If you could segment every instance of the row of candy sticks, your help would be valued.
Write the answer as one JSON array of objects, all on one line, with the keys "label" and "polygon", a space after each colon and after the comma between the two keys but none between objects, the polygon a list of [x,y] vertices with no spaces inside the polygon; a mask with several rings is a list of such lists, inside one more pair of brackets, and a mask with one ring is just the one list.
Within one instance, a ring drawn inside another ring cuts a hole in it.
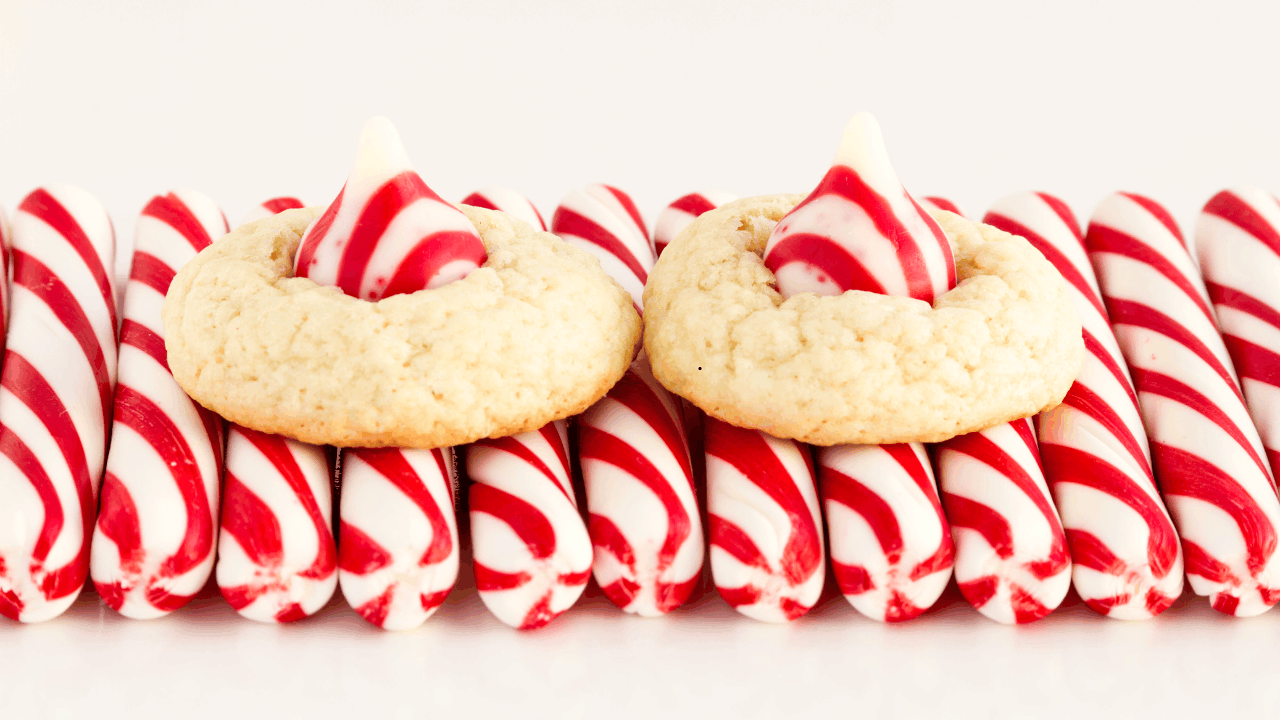
[{"label": "row of candy sticks", "polygon": [[[1084,326],[1086,361],[1064,404],[1050,412],[937,444],[813,448],[708,418],[660,387],[641,356],[607,396],[570,425],[560,420],[534,432],[457,448],[465,473],[476,585],[487,607],[509,626],[538,628],[574,604],[592,574],[610,600],[627,612],[658,616],[684,603],[699,578],[708,541],[714,583],[725,600],[749,617],[772,621],[794,620],[818,602],[828,556],[841,591],[863,615],[890,622],[915,618],[935,602],[953,575],[967,601],[1001,623],[1036,621],[1060,605],[1071,583],[1089,607],[1114,618],[1157,616],[1181,594],[1184,577],[1222,613],[1260,614],[1280,599],[1276,562],[1280,507],[1273,478],[1280,446],[1280,205],[1265,192],[1243,189],[1219,193],[1204,207],[1190,248],[1169,213],[1149,198],[1119,193],[1102,201],[1083,233],[1065,203],[1041,192],[1015,195],[995,203],[983,221],[1028,239],[1067,279]],[[453,451],[356,449],[340,453],[230,425],[190,401],[168,375],[159,306],[177,269],[229,229],[220,208],[204,195],[185,191],[154,197],[141,213],[121,316],[117,321],[112,224],[101,206],[83,190],[50,186],[22,200],[11,228],[4,222],[6,344],[0,390],[0,613],[27,622],[62,614],[90,575],[104,603],[132,618],[160,617],[188,603],[215,569],[220,592],[239,613],[260,621],[295,621],[319,610],[340,583],[346,600],[368,621],[385,628],[414,628],[440,607],[460,567]],[[572,193],[557,207],[549,230],[594,254],[641,308],[646,275],[667,243],[696,216],[732,198],[716,193],[689,194],[666,208],[651,239],[632,200],[616,188],[599,185]],[[544,221],[527,199],[493,188],[463,199],[466,204],[505,210],[540,228]],[[585,520],[574,487],[573,445],[586,493]],[[301,204],[283,197],[263,204],[258,217]],[[341,487],[335,538],[333,486],[340,463]]]}]

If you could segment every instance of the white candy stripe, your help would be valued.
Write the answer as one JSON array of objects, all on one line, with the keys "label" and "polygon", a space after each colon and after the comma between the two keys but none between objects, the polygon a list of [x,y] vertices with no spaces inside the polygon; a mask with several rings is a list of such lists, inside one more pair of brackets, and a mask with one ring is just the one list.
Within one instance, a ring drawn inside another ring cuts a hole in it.
[{"label": "white candy stripe", "polygon": [[566,421],[555,421],[539,430],[494,440],[481,440],[466,447],[466,470],[471,482],[469,497],[472,545],[477,589],[487,608],[505,624],[522,629],[540,628],[573,605],[586,586],[592,563],[592,544],[574,498],[568,452]]},{"label": "white candy stripe", "polygon": [[1197,222],[1195,245],[1209,295],[1215,307],[1225,343],[1230,354],[1251,414],[1260,433],[1273,474],[1280,468],[1280,282],[1280,201],[1262,189],[1244,187],[1221,191],[1206,204]]},{"label": "white candy stripe", "polygon": [[646,230],[630,197],[616,188],[605,185],[591,185],[566,195],[554,213],[551,224],[551,232],[597,257],[606,273],[630,293],[637,308],[641,308],[643,289],[653,265],[655,254]]},{"label": "white candy stripe", "polygon": [[295,260],[295,273],[323,285],[337,286],[349,295],[368,300],[444,285],[464,277],[487,258],[479,233],[463,213],[433,192],[413,169],[394,128],[386,118],[376,117],[367,123],[362,134],[354,167],[341,193],[303,235]]},{"label": "white candy stripe", "polygon": [[775,274],[779,292],[786,298],[805,291],[830,296],[854,289],[932,301],[955,285],[957,279],[949,241],[934,219],[911,198],[899,182],[887,156],[877,123],[869,114],[861,113],[850,120],[833,164],[816,189],[775,226],[766,245],[763,262]]},{"label": "white candy stripe", "polygon": [[326,604],[337,585],[336,551],[332,530],[331,470],[323,448],[233,425],[227,432],[226,473],[216,575],[217,583],[224,597],[242,616],[262,622],[291,622],[313,614]]},{"label": "white candy stripe", "polygon": [[822,523],[809,448],[803,444],[736,427],[708,416],[704,428],[707,469],[709,533],[711,569],[716,588],[727,602],[748,617],[768,622],[788,622],[806,613],[817,602],[824,582],[824,555]]},{"label": "white candy stripe", "polygon": [[305,207],[304,203],[296,197],[286,196],[279,196],[267,200],[251,209],[238,224],[241,225],[264,218],[273,216],[285,210]]},{"label": "white candy stripe", "polygon": [[119,371],[110,450],[89,569],[100,596],[108,606],[131,618],[158,618],[185,604],[203,587],[213,567],[222,465],[222,420],[189,399],[168,372],[160,309],[174,273],[199,252],[227,232],[227,223],[215,201],[189,190],[151,198],[136,224],[132,269],[124,300]]},{"label": "white candy stripe", "polygon": [[735,195],[717,191],[702,191],[685,195],[672,202],[660,213],[655,223],[652,237],[653,237],[655,252],[659,257],[668,244],[697,217],[710,210],[737,199]]},{"label": "white candy stripe", "polygon": [[595,549],[593,569],[596,580],[613,603],[629,613],[658,617],[685,602],[698,578],[703,560],[703,536],[680,402],[654,379],[643,354],[608,394],[579,417],[579,454],[590,516],[589,530]]},{"label": "white candy stripe", "polygon": [[76,597],[88,573],[89,543],[105,456],[105,444],[117,360],[115,292],[113,279],[114,233],[105,209],[87,192],[66,185],[37,189],[24,199],[14,217],[12,242],[13,292],[5,358],[0,383],[0,614],[26,622],[44,621],[62,613]]},{"label": "white candy stripe", "polygon": [[488,186],[473,193],[462,200],[461,204],[504,212],[528,223],[540,231],[546,231],[547,227],[541,215],[531,201],[516,191],[500,186]]},{"label": "white candy stripe", "polygon": [[956,550],[954,573],[963,596],[985,616],[1006,624],[1031,622],[1047,615],[1061,603],[1071,583],[1071,568],[1063,527],[1052,502],[1040,465],[1034,431],[1026,418],[958,437],[935,446],[942,504],[951,527]]},{"label": "white candy stripe", "polygon": [[840,445],[818,449],[820,485],[828,524],[831,559],[840,590],[859,612],[875,620],[895,622],[912,619],[931,607],[941,594],[951,576],[954,548],[948,527],[942,511],[929,459],[921,443],[893,445]]},{"label": "white candy stripe", "polygon": [[1062,404],[1040,416],[1038,428],[1044,470],[1066,531],[1073,562],[1073,582],[1079,596],[1096,611],[1120,619],[1146,619],[1162,612],[1181,594],[1183,583],[1183,558],[1175,529],[1155,486],[1147,442],[1135,394],[1123,358],[1112,331],[1075,217],[1062,201],[1046,194],[1028,192],[1002,198],[989,210],[982,222],[1026,238],[1061,272],[1069,286],[1074,307],[1082,320],[1086,352],[1082,369]]},{"label": "white candy stripe", "polygon": [[459,567],[459,542],[453,499],[453,454],[450,448],[427,450],[386,448],[378,449],[354,449],[343,451],[339,541],[339,579],[345,599],[367,621],[386,630],[399,630],[417,627],[435,612],[454,585]]},{"label": "white candy stripe", "polygon": [[1129,194],[1115,194],[1102,201],[1091,219],[1086,242],[1118,340],[1132,374],[1151,448],[1155,476],[1182,540],[1187,577],[1195,593],[1209,596],[1214,607],[1222,612],[1242,616],[1261,613],[1280,599],[1280,569],[1276,560],[1280,506],[1258,434],[1246,410],[1198,272],[1169,213],[1149,199]]}]

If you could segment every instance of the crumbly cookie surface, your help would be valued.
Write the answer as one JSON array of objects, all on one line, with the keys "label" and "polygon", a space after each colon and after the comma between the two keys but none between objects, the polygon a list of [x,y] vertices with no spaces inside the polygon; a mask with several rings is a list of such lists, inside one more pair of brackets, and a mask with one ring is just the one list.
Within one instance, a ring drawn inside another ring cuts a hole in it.
[{"label": "crumbly cookie surface", "polygon": [[606,276],[593,257],[510,216],[481,208],[461,207],[480,233],[490,259],[462,280],[437,288],[367,302],[291,274],[299,239],[321,209],[293,210],[243,226],[209,247],[177,274],[164,303],[163,316],[169,362],[175,379],[196,401],[233,422],[312,443],[352,446],[442,447],[534,430],[551,421],[581,412],[605,394],[624,373],[639,342],[640,322],[628,294]]},{"label": "crumbly cookie surface", "polygon": [[645,292],[645,345],[656,379],[709,414],[730,423],[818,445],[937,442],[1059,405],[1078,373],[1083,355],[1082,328],[1061,275],[1026,240],[947,212],[933,213],[953,244],[959,284],[934,303],[857,291],[825,298],[806,293],[783,300],[761,258],[772,227],[804,196],[783,195],[741,199],[700,216],[666,249],[650,275]]}]

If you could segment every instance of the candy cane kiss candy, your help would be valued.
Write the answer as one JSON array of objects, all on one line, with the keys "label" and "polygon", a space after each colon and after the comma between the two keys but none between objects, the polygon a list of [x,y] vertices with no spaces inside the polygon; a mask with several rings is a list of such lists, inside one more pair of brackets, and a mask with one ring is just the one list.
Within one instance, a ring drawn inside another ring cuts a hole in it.
[{"label": "candy cane kiss candy", "polygon": [[1136,194],[1118,193],[1107,197],[1094,212],[1085,238],[1118,342],[1132,374],[1150,445],[1155,476],[1181,538],[1188,581],[1197,594],[1208,595],[1214,608],[1228,615],[1249,616],[1263,612],[1280,600],[1280,565],[1277,561],[1280,503],[1261,440],[1247,410],[1204,285],[1174,220],[1160,204]]},{"label": "candy cane kiss candy", "polygon": [[115,291],[111,274],[115,242],[111,222],[102,206],[86,192],[66,185],[36,189],[23,200],[13,218],[12,296],[3,370],[0,374],[0,614],[26,622],[44,621],[63,613],[78,594],[88,574],[90,539],[105,456],[117,356]]},{"label": "candy cane kiss candy", "polygon": [[533,203],[516,191],[498,186],[488,186],[463,198],[461,204],[504,212],[525,221],[538,230],[545,231],[547,227],[541,215]]},{"label": "candy cane kiss candy", "polygon": [[118,382],[115,394],[111,441],[91,555],[91,576],[104,603],[132,619],[160,617],[184,605],[203,587],[213,567],[222,469],[223,421],[195,403],[176,385],[167,367],[160,308],[175,271],[228,230],[227,223],[216,203],[203,194],[182,190],[151,198],[136,223],[133,259],[123,305]]},{"label": "candy cane kiss candy", "polygon": [[630,293],[638,310],[642,308],[642,293],[655,257],[653,246],[639,212],[629,195],[613,186],[595,184],[571,192],[564,197],[554,213],[550,230],[566,241],[596,256],[605,272]]},{"label": "candy cane kiss candy", "polygon": [[1147,442],[1135,394],[1083,244],[1083,236],[1072,212],[1061,200],[1047,194],[1027,192],[1009,196],[992,205],[983,222],[1028,239],[1069,280],[1073,305],[1083,320],[1086,355],[1079,376],[1061,405],[1039,415],[1038,434],[1044,471],[1065,529],[1071,554],[1073,585],[1083,600],[1096,611],[1118,619],[1144,619],[1161,613],[1180,595],[1183,585],[1183,562],[1178,537],[1154,482]]},{"label": "candy cane kiss candy", "polygon": [[578,510],[572,483],[566,422],[557,420],[536,431],[501,438],[476,441],[466,447],[466,471],[472,482],[468,492],[476,585],[483,603],[501,621],[520,630],[542,627],[573,605],[584,590],[592,566],[592,544]]},{"label": "candy cane kiss candy", "polygon": [[[777,224],[765,249],[765,264],[776,272],[779,291],[787,298],[803,291],[830,296],[849,290],[908,295],[929,301],[955,284],[954,260],[942,229],[904,190],[891,167],[875,120],[864,112],[850,121],[834,164],[816,190]],[[899,621],[915,617],[933,604],[949,580],[953,553],[950,535],[941,511],[933,475],[921,443],[880,446],[838,445],[818,451],[822,494],[826,506],[833,564],[841,590],[858,611],[878,620]]]},{"label": "candy cane kiss candy", "polygon": [[697,217],[737,198],[733,194],[717,191],[702,191],[685,195],[670,203],[659,215],[654,225],[653,236],[655,253],[659,257],[669,243]]},{"label": "candy cane kiss candy", "polygon": [[1197,221],[1195,236],[1195,245],[1208,292],[1221,326],[1223,338],[1239,378],[1241,387],[1264,445],[1273,474],[1280,468],[1280,285],[1275,280],[1280,277],[1280,201],[1262,189],[1244,187],[1221,191],[1206,203]]},{"label": "candy cane kiss candy", "polygon": [[[391,122],[380,117],[368,121],[361,137],[354,168],[341,194],[304,236],[297,255],[298,274],[319,282],[335,283],[349,295],[369,300],[441,286],[465,276],[485,261],[486,252],[477,231],[465,215],[435,195],[412,168]],[[340,579],[345,597],[367,621],[388,629],[407,629],[419,625],[442,603],[455,581],[458,567],[457,532],[452,493],[452,453],[450,449],[356,449],[345,451],[340,517]]]},{"label": "candy cane kiss candy", "polygon": [[289,209],[304,208],[305,204],[296,197],[286,196],[280,196],[271,198],[259,204],[249,211],[240,222],[241,225],[257,220],[275,215]]}]

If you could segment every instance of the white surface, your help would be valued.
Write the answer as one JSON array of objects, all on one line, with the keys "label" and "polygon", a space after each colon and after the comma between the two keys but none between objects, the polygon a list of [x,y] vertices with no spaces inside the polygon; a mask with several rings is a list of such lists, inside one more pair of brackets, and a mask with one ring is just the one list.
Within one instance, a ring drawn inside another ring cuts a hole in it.
[{"label": "white surface", "polygon": [[[1165,202],[1187,230],[1200,204],[1222,187],[1248,183],[1280,191],[1275,38],[1280,6],[1084,2],[1065,5],[983,1],[980,13],[958,3],[732,2],[517,2],[294,4],[64,3],[0,0],[0,204],[9,212],[36,185],[58,181],[81,185],[105,202],[125,243],[147,198],[174,187],[192,187],[217,199],[233,222],[266,197],[293,193],[314,204],[330,202],[347,175],[362,122],[378,113],[392,117],[425,181],[449,200],[496,182],[529,194],[547,218],[564,192],[590,182],[607,181],[632,193],[650,223],[665,203],[694,189],[714,187],[742,195],[811,189],[829,165],[845,123],[858,109],[876,112],[900,179],[915,195],[944,194],[976,214],[1006,193],[1033,188],[1058,193],[1084,218],[1105,194],[1123,187]],[[789,628],[766,626],[739,617],[713,595],[665,620],[626,618],[597,596],[538,633],[516,634],[487,615],[466,583],[420,631],[394,635],[372,630],[341,605],[293,628],[242,622],[220,601],[207,600],[159,622],[125,621],[86,596],[63,619],[31,628],[0,620],[0,717],[295,717],[499,716],[501,708],[527,701],[532,716],[588,717],[865,715],[1055,717],[1273,713],[1280,611],[1247,621],[1220,618],[1197,599],[1142,625],[1106,621],[1077,606],[1027,628],[1001,628],[960,604],[900,628],[876,626],[835,597]]]}]

